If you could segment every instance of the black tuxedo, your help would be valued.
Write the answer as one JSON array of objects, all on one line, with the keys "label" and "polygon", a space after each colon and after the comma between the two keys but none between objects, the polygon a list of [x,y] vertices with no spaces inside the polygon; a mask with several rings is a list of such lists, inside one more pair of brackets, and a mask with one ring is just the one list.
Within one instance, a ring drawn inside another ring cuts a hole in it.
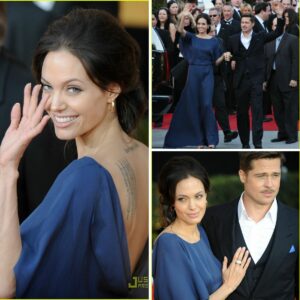
[{"label": "black tuxedo", "polygon": [[266,31],[267,26],[263,27],[262,25],[256,17],[255,18],[255,24],[253,28],[253,31],[257,33],[262,31]]},{"label": "black tuxedo", "polygon": [[[227,109],[230,109],[235,110],[236,108],[236,102],[234,97],[233,82],[233,74],[230,65],[230,63],[226,62],[224,64],[223,62],[224,68],[223,76],[225,83],[226,87],[225,96]],[[223,40],[224,48],[225,51],[228,51],[229,43],[229,37],[240,32],[241,31],[240,22],[234,19],[230,21],[221,20],[221,26],[217,36]]]},{"label": "black tuxedo", "polygon": [[[290,87],[289,84],[291,80],[298,81],[299,63],[299,52],[298,37],[285,33],[284,32],[280,43],[276,52],[276,40],[270,42],[265,45],[266,69],[265,77],[268,84],[268,89],[270,93],[273,105],[275,119],[279,130],[278,134],[278,138],[285,138],[293,140],[297,140],[298,106],[298,86],[294,88]],[[273,70],[273,66],[274,60],[276,65],[276,71]]]},{"label": "black tuxedo", "polygon": [[[227,299],[232,300],[247,300],[251,299],[256,300],[268,300],[272,299],[277,300],[293,300],[298,290],[298,255],[299,251],[298,228],[298,211],[285,205],[278,201],[278,212],[276,225],[273,237],[267,249],[269,255],[265,259],[261,275],[251,291],[249,287],[249,283],[246,276],[238,287]],[[231,261],[236,250],[237,240],[237,225],[238,227],[237,210],[238,200],[229,203],[208,208],[203,220],[203,224],[209,239],[212,250],[216,257],[222,262],[225,255]],[[255,268],[253,261],[252,266]]]},{"label": "black tuxedo", "polygon": [[234,9],[233,18],[238,21],[242,20],[241,19],[241,14],[239,13]]},{"label": "black tuxedo", "polygon": [[261,147],[261,143],[263,134],[262,124],[263,120],[263,110],[262,99],[263,95],[262,86],[264,79],[264,45],[282,34],[283,30],[284,22],[282,19],[278,19],[278,23],[276,31],[267,33],[264,31],[258,33],[252,32],[252,36],[248,50],[241,44],[241,34],[235,34],[229,38],[229,50],[233,56],[233,60],[236,61],[236,65],[233,77],[234,86],[236,99],[237,99],[237,117],[238,129],[241,141],[243,145],[248,145],[250,136],[249,112],[249,107],[251,104],[252,118],[252,122],[253,144],[257,147]]}]

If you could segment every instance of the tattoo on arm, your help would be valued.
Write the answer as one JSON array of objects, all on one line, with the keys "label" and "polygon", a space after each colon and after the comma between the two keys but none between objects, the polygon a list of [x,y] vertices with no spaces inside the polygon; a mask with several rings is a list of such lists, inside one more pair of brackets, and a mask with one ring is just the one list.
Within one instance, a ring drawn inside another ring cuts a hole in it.
[{"label": "tattoo on arm", "polygon": [[124,159],[117,162],[117,165],[121,172],[124,183],[125,183],[126,191],[127,208],[126,213],[126,219],[129,219],[132,215],[136,207],[136,180],[134,172],[128,161]]}]

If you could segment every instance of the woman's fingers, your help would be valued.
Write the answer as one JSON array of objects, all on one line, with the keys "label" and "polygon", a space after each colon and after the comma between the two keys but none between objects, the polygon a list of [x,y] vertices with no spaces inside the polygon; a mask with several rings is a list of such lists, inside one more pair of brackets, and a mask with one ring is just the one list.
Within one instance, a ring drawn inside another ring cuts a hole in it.
[{"label": "woman's fingers", "polygon": [[34,127],[37,125],[38,125],[42,118],[43,114],[44,113],[46,104],[49,98],[49,95],[43,95],[43,97],[38,106],[32,118],[32,121],[31,126]]},{"label": "woman's fingers", "polygon": [[28,116],[29,118],[32,117],[36,110],[36,106],[37,107],[39,93],[41,89],[41,84],[34,86],[30,99],[28,110]]},{"label": "woman's fingers", "polygon": [[222,269],[223,274],[227,269],[228,264],[228,260],[226,256],[224,256],[224,258],[222,268]]},{"label": "woman's fingers", "polygon": [[19,103],[15,103],[11,111],[11,122],[9,127],[8,130],[13,130],[18,128],[20,122],[21,116],[21,108]]},{"label": "woman's fingers", "polygon": [[23,113],[22,111],[23,116],[27,117],[28,116],[28,112],[30,100],[31,94],[31,83],[29,83],[25,85],[24,92],[24,96],[23,109]]},{"label": "woman's fingers", "polygon": [[236,251],[233,258],[233,262],[235,263],[236,261],[236,259],[237,261],[242,248],[240,246]]},{"label": "woman's fingers", "polygon": [[242,263],[241,266],[244,267],[247,261],[247,259],[249,255],[249,251],[247,250],[246,250],[242,259]]}]

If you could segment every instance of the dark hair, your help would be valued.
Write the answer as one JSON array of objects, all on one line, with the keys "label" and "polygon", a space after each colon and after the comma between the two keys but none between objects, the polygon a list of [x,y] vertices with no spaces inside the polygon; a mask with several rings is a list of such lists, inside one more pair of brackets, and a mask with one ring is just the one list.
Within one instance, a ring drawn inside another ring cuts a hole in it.
[{"label": "dark hair", "polygon": [[262,11],[266,11],[267,7],[271,5],[270,4],[265,2],[259,2],[261,3],[257,3],[255,6],[255,14],[258,14]]},{"label": "dark hair", "polygon": [[2,46],[4,42],[4,40],[6,29],[7,24],[6,19],[6,13],[5,4],[4,2],[0,2],[0,46]]},{"label": "dark hair", "polygon": [[167,3],[167,8],[170,9],[171,5],[175,3],[176,4],[178,5],[176,1],[172,0]]},{"label": "dark hair", "polygon": [[[208,15],[204,13],[201,14],[197,16],[195,21],[197,25],[198,20],[201,18],[205,19],[207,23],[208,26],[207,33],[211,32],[210,31],[211,20],[209,16],[210,15]],[[196,28],[197,32],[198,34],[198,31]]]},{"label": "dark hair", "polygon": [[255,21],[255,17],[251,14],[245,14],[241,16],[241,19],[246,18],[250,18],[251,23],[253,23],[254,25]]},{"label": "dark hair", "polygon": [[167,19],[164,25],[164,29],[167,30],[169,30],[170,25],[171,21],[171,17],[169,9],[165,7],[162,7],[158,9],[157,13],[156,17],[157,15],[157,27],[160,28],[161,24],[159,19],[158,16],[160,11],[162,10],[166,11],[167,15]]},{"label": "dark hair", "polygon": [[176,218],[176,213],[174,209],[175,197],[176,189],[177,185],[180,181],[189,177],[194,177],[200,180],[204,187],[206,193],[208,193],[210,185],[208,175],[206,171],[199,162],[195,159],[188,156],[172,157],[162,168],[159,175],[158,184],[158,188],[160,196],[160,207],[162,215],[162,225],[167,226],[173,222]]},{"label": "dark hair", "polygon": [[289,23],[286,27],[285,30],[287,33],[291,33],[290,31],[292,26],[295,24],[298,24],[298,18],[297,14],[294,10],[293,8],[287,8],[289,9],[285,9],[283,13],[283,18],[286,18],[284,17],[287,12],[289,19]]},{"label": "dark hair", "polygon": [[65,16],[51,24],[48,29],[39,42],[35,54],[33,61],[33,70],[38,81],[40,81],[42,68],[45,57],[50,52],[65,49],[78,58],[81,62],[90,79],[97,85],[104,90],[108,90],[110,84],[115,83],[120,86],[121,92],[116,100],[116,109],[119,122],[122,128],[126,133],[130,133],[136,126],[140,117],[143,113],[145,108],[145,98],[140,85],[140,76],[139,72],[140,56],[140,50],[136,42],[125,30],[112,15],[104,11],[93,9],[75,9]]},{"label": "dark hair", "polygon": [[281,162],[281,166],[285,161],[285,157],[283,153],[279,152],[265,152],[262,151],[258,152],[243,152],[239,153],[240,161],[240,170],[242,170],[246,173],[252,169],[252,162],[253,160],[266,159],[277,159],[279,158]]}]

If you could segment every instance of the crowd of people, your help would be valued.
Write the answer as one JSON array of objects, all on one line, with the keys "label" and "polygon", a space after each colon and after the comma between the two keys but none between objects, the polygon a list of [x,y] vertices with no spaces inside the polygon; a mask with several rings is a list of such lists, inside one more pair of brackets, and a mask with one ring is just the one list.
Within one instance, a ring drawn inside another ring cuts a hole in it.
[{"label": "crowd of people", "polygon": [[[224,142],[230,142],[239,135],[242,148],[250,148],[250,130],[252,126],[252,143],[255,148],[263,148],[263,122],[273,121],[268,115],[273,114],[278,130],[277,136],[272,139],[273,143],[285,141],[286,144],[296,143],[298,139],[298,42],[299,33],[297,3],[293,0],[284,0],[258,1],[254,4],[244,3],[240,0],[233,0],[229,3],[217,0],[206,10],[195,1],[184,2],[171,0],[152,14],[152,25],[158,33],[166,47],[175,83],[174,99],[175,111],[165,139],[164,147],[171,148],[189,147],[204,148],[215,148],[218,144],[217,122],[224,133]],[[230,129],[229,114],[236,114],[238,133]],[[217,57],[214,40],[218,43]],[[253,122],[250,126],[251,114]],[[201,78],[200,73],[205,74]]]}]

